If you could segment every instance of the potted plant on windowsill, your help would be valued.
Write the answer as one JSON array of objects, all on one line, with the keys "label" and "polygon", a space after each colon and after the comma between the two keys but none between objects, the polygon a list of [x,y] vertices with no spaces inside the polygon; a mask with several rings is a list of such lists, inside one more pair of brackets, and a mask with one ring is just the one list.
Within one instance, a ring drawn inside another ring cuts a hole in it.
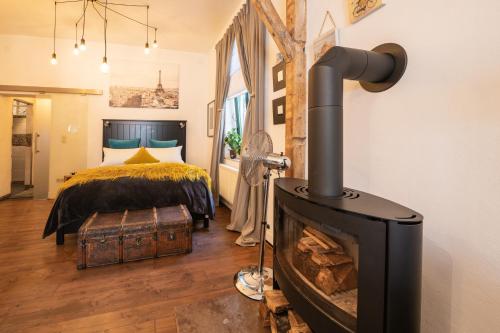
[{"label": "potted plant on windowsill", "polygon": [[241,149],[241,137],[240,135],[235,128],[234,128],[227,132],[227,133],[224,139],[225,144],[229,146],[230,150],[229,149],[230,157],[231,159],[235,159],[240,153]]}]

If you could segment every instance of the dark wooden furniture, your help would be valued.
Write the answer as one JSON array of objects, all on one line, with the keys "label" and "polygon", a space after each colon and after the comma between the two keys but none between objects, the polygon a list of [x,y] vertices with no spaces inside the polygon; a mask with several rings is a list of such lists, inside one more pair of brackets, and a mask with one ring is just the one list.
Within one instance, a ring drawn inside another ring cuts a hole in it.
[{"label": "dark wooden furniture", "polygon": [[190,213],[184,205],[169,207],[158,208],[104,214],[94,213],[81,227],[78,234],[78,269],[97,266],[120,263],[182,253],[190,253],[192,249],[192,219]]},{"label": "dark wooden furniture", "polygon": [[187,121],[183,120],[154,121],[136,120],[115,120],[107,119],[103,121],[103,147],[109,147],[108,143],[108,139],[118,139],[123,140],[141,138],[140,145],[145,147],[149,147],[150,139],[161,140],[177,140],[177,146],[182,146],[181,156],[186,163],[186,135]]}]

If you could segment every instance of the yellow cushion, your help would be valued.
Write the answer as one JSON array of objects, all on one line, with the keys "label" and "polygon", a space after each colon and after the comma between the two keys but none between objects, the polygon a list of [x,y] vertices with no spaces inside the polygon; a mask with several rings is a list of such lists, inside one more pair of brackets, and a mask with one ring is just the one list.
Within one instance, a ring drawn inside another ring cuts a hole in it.
[{"label": "yellow cushion", "polygon": [[137,153],[133,156],[125,161],[125,164],[136,164],[153,163],[157,163],[160,161],[154,157],[143,147],[141,147]]}]

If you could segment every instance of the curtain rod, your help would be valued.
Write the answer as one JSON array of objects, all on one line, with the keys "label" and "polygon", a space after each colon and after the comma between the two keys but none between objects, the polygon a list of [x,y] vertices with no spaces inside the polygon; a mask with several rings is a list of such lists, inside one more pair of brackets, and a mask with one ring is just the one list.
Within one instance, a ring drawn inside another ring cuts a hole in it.
[{"label": "curtain rod", "polygon": [[98,89],[69,88],[53,87],[26,86],[4,85],[0,85],[0,92],[23,92],[38,93],[42,94],[49,93],[74,94],[81,95],[103,95],[103,91]]}]

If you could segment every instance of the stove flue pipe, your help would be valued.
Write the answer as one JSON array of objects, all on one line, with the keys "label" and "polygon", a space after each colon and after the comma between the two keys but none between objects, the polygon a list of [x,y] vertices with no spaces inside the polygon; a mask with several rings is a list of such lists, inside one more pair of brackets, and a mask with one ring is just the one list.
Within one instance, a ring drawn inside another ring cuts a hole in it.
[{"label": "stove flue pipe", "polygon": [[370,51],[341,47],[333,47],[318,60],[309,70],[308,107],[308,177],[309,191],[310,195],[327,196],[343,196],[343,79],[360,81],[363,88],[372,92],[378,92],[386,90],[394,85],[402,76],[405,70],[407,61],[406,54],[403,48],[396,44],[383,44]]}]

